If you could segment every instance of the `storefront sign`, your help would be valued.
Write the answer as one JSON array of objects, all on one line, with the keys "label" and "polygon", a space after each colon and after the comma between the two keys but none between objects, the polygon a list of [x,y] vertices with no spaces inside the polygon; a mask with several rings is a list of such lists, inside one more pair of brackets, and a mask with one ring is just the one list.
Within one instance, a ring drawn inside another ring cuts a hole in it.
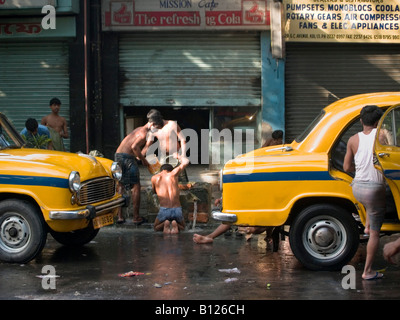
[{"label": "storefront sign", "polygon": [[400,43],[400,0],[284,0],[285,34],[285,41],[304,42],[375,42]]},{"label": "storefront sign", "polygon": [[75,17],[57,17],[57,23],[55,29],[47,28],[43,27],[42,23],[42,19],[38,18],[38,19],[29,18],[25,19],[21,18],[9,19],[0,19],[0,41],[8,39],[25,38],[61,38],[76,37],[76,26]]},{"label": "storefront sign", "polygon": [[152,0],[132,0],[128,1],[112,0],[102,0],[103,20],[103,31],[148,30],[195,30],[218,29],[248,29],[265,30],[269,29],[270,22],[269,13],[267,9],[267,0]]},{"label": "storefront sign", "polygon": [[50,5],[55,6],[57,5],[57,0],[0,0],[0,9],[24,9],[41,8],[46,5]]}]

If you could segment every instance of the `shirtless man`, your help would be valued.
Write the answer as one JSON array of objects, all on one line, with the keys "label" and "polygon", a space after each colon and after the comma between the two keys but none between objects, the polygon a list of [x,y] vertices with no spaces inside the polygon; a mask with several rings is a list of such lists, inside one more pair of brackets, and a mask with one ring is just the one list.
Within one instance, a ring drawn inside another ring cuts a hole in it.
[{"label": "shirtless man", "polygon": [[151,125],[152,132],[149,134],[146,145],[143,149],[142,153],[146,154],[151,144],[152,145],[157,137],[159,143],[158,147],[160,151],[160,158],[162,159],[170,155],[174,155],[177,159],[178,152],[181,148],[181,153],[184,157],[186,154],[186,141],[184,136],[179,126],[176,121],[170,120],[164,120],[158,110],[152,109],[147,116],[148,120]]},{"label": "shirtless man", "polygon": [[189,164],[189,160],[185,157],[179,157],[180,165],[174,168],[169,164],[165,164],[161,166],[161,172],[153,176],[151,179],[153,189],[158,197],[160,205],[160,209],[154,224],[154,231],[162,231],[166,234],[177,234],[180,230],[184,230],[185,226],[184,217],[183,219],[181,203],[179,199],[180,191],[178,185],[178,177],[181,171]]},{"label": "shirtless man", "polygon": [[53,143],[54,149],[61,151],[66,151],[63,143],[63,138],[67,139],[69,136],[67,127],[67,123],[65,118],[59,115],[59,111],[61,106],[61,102],[58,98],[54,98],[50,100],[49,106],[52,112],[48,115],[43,117],[40,124],[47,126],[49,129]]},{"label": "shirtless man", "polygon": [[[150,122],[145,125],[135,129],[123,139],[116,151],[115,155],[115,159],[121,166],[123,175],[121,183],[127,189],[131,190],[133,205],[133,222],[138,225],[144,222],[144,219],[139,216],[140,200],[140,179],[139,168],[137,163],[137,159],[142,161],[142,165],[149,166],[149,164],[140,149],[146,144],[146,137],[150,129]],[[122,217],[122,213],[120,210],[119,214],[118,223],[122,223],[126,220]]]}]

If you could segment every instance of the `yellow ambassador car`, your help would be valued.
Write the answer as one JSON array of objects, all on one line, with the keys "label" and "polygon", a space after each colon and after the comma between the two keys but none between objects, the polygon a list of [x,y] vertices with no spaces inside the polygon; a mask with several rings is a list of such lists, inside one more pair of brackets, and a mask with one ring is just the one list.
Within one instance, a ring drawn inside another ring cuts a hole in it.
[{"label": "yellow ambassador car", "polygon": [[363,129],[359,119],[360,110],[367,105],[377,105],[386,111],[377,128],[387,135],[387,145],[382,145],[376,140],[374,149],[377,160],[376,167],[384,174],[387,184],[387,210],[382,232],[400,232],[400,92],[389,92],[358,95],[346,98],[333,103],[325,108],[307,128],[290,144],[262,148],[238,157],[226,163],[221,176],[223,190],[222,211],[213,212],[214,219],[230,224],[256,226],[273,226],[282,233],[288,235],[291,248],[295,256],[307,267],[314,270],[332,270],[341,268],[354,256],[359,244],[360,234],[363,230],[360,220],[365,226],[366,216],[364,208],[354,197],[350,186],[353,177],[344,171],[342,166],[348,138]]},{"label": "yellow ambassador car", "polygon": [[77,154],[47,150],[25,148],[23,139],[4,115],[0,113],[0,260],[7,262],[25,263],[36,257],[42,250],[46,242],[48,231],[59,242],[66,245],[82,245],[92,240],[97,234],[100,227],[113,223],[113,219],[119,208],[125,204],[125,200],[116,190],[117,181],[121,179],[121,171],[117,163],[107,159],[95,157],[84,154]]}]

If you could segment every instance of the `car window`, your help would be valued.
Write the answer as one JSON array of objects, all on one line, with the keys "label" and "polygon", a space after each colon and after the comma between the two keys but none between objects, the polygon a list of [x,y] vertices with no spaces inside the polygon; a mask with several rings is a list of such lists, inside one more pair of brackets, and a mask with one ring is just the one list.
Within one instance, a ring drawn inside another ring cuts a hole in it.
[{"label": "car window", "polygon": [[24,145],[24,142],[22,138],[11,123],[10,123],[4,115],[0,113],[0,149],[13,148],[18,148]]},{"label": "car window", "polygon": [[343,164],[349,138],[358,132],[362,131],[362,125],[358,116],[357,118],[350,123],[345,130],[339,137],[335,143],[332,149],[331,156],[331,163],[333,167],[343,172]]},{"label": "car window", "polygon": [[324,116],[325,115],[325,111],[323,109],[321,112],[308,126],[300,135],[295,138],[295,141],[299,143],[303,141]]},{"label": "car window", "polygon": [[[350,137],[359,132],[363,129],[361,124],[360,117],[358,117],[352,121],[342,133],[337,140],[334,145],[331,152],[331,163],[337,170],[343,171],[343,163],[346,152],[347,147],[347,143]],[[394,132],[397,132],[396,127],[399,132],[397,138],[398,143],[400,143],[400,109],[393,109],[387,116],[384,120],[382,127],[385,133],[384,138],[380,137],[381,144],[388,144],[395,145]],[[383,110],[387,109],[387,107],[384,107]]]},{"label": "car window", "polygon": [[18,146],[17,146],[15,142],[10,136],[8,133],[8,131],[3,129],[3,128],[0,124],[0,149],[11,148],[20,147]]},{"label": "car window", "polygon": [[384,119],[380,130],[380,134],[379,139],[381,144],[384,145],[395,146],[400,147],[400,108],[395,108],[388,113]]}]

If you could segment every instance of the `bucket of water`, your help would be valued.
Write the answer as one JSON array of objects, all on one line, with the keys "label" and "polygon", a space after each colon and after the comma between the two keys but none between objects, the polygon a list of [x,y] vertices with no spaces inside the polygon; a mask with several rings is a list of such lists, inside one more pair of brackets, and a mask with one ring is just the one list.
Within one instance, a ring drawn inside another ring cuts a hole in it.
[{"label": "bucket of water", "polygon": [[156,155],[154,154],[146,156],[146,159],[149,164],[149,165],[148,169],[151,174],[156,174],[160,169],[161,165]]}]

